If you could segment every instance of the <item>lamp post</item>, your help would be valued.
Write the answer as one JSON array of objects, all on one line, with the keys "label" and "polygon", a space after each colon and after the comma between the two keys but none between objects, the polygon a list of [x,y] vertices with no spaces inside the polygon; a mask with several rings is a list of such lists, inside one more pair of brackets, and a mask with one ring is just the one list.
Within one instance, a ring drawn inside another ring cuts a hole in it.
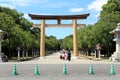
[{"label": "lamp post", "polygon": [[2,60],[2,58],[1,58],[3,54],[2,55],[1,47],[1,43],[3,39],[3,35],[7,32],[0,30],[0,63]]},{"label": "lamp post", "polygon": [[97,45],[96,43],[96,48],[97,50],[96,55],[96,59],[97,57],[99,61],[101,57],[101,44],[99,42]]},{"label": "lamp post", "polygon": [[17,54],[18,57],[18,61],[20,58],[20,52],[21,48],[18,46],[16,50],[18,51],[18,56]]},{"label": "lamp post", "polygon": [[117,26],[118,27],[109,33],[113,33],[115,37],[116,38],[112,40],[116,42],[116,50],[110,58],[110,60],[112,60],[114,62],[120,62],[120,23],[118,23]]}]

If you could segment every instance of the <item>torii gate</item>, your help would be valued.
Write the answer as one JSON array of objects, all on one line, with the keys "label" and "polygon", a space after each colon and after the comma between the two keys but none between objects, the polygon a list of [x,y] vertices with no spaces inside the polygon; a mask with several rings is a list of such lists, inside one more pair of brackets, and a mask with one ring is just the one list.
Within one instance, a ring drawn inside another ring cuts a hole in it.
[{"label": "torii gate", "polygon": [[[89,12],[88,14],[74,15],[42,15],[28,14],[31,18],[31,19],[36,20],[41,20],[41,24],[34,24],[33,27],[36,27],[41,28],[41,37],[40,41],[41,39],[40,44],[40,57],[44,58],[45,56],[45,27],[55,27],[59,26],[66,27],[71,27],[72,25],[73,29],[73,50],[74,58],[78,58],[78,46],[77,31],[77,27],[82,27],[86,25],[84,24],[77,24],[77,20],[80,19],[78,20],[82,19],[86,19],[89,15]],[[45,24],[45,20],[57,20],[57,24]],[[73,23],[71,24],[61,24],[61,20],[73,20]]]}]

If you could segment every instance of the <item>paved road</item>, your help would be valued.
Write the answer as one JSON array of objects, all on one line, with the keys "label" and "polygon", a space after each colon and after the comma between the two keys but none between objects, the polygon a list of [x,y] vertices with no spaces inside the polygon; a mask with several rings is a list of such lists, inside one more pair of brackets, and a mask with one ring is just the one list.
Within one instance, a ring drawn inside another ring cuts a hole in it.
[{"label": "paved road", "polygon": [[[65,60],[60,60],[59,57],[59,52],[58,52],[56,53],[55,53],[45,57],[45,59],[41,58],[37,58],[33,60],[20,62],[14,62],[0,63],[1,64],[92,64],[90,63],[95,64],[112,64],[115,63],[108,60],[95,61],[83,58],[84,57],[80,57],[80,59],[73,59],[73,56],[70,62]],[[116,62],[115,64],[120,64],[120,62]]]},{"label": "paved road", "polygon": [[66,75],[62,75],[63,65],[65,64],[39,64],[38,67],[39,65],[39,69],[40,75],[39,76],[35,76],[33,75],[35,66],[35,64],[19,64],[15,65],[17,66],[17,71],[19,75],[15,76],[12,75],[13,64],[0,64],[0,80],[9,80],[7,79],[12,80],[120,80],[120,66],[119,64],[115,64],[115,71],[116,75],[109,75],[111,64],[93,64],[94,75],[90,75],[88,74],[89,70],[89,64],[66,64],[68,74]]},{"label": "paved road", "polygon": [[[69,62],[70,61],[60,60],[59,57],[59,53],[56,53],[49,56],[46,56],[46,59],[40,59],[38,58],[33,60],[22,62],[12,62],[0,63],[0,80],[32,80],[120,80],[120,64],[119,62],[115,63],[111,62],[107,60],[108,61],[96,61],[88,60],[84,58],[80,57],[80,59],[73,59]],[[40,75],[39,76],[35,76],[33,75],[35,66],[35,64],[38,64],[39,68]],[[112,75],[109,75],[111,64],[114,64],[116,75],[110,76]],[[14,64],[18,65],[17,66],[17,71],[19,75],[15,76],[12,75],[13,67]],[[93,64],[94,75],[90,75],[88,74],[89,70],[89,65],[92,64]],[[65,65],[66,63],[67,69],[68,74],[66,75],[62,75],[62,71],[64,63]]]}]

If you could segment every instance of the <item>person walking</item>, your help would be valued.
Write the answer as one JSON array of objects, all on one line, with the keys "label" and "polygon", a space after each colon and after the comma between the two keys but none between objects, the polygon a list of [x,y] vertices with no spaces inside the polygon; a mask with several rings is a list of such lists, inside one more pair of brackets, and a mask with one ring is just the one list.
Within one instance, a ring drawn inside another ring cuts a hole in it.
[{"label": "person walking", "polygon": [[67,54],[67,58],[69,62],[71,59],[71,54],[70,50],[68,50]]}]

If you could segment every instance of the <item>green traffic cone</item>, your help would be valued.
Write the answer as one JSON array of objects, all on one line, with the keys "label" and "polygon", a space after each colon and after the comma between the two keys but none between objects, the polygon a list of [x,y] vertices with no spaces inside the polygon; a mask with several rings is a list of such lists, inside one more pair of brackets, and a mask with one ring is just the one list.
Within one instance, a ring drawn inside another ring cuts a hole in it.
[{"label": "green traffic cone", "polygon": [[93,73],[93,69],[92,64],[90,64],[89,73],[89,75],[92,75]]},{"label": "green traffic cone", "polygon": [[34,75],[40,75],[38,69],[38,65],[36,63],[35,68]]},{"label": "green traffic cone", "polygon": [[112,63],[110,71],[110,75],[115,75],[114,66]]},{"label": "green traffic cone", "polygon": [[15,75],[19,75],[17,73],[16,64],[14,64],[13,71],[14,72],[11,74]]},{"label": "green traffic cone", "polygon": [[63,68],[63,75],[66,75],[67,74],[66,65],[64,65]]}]

